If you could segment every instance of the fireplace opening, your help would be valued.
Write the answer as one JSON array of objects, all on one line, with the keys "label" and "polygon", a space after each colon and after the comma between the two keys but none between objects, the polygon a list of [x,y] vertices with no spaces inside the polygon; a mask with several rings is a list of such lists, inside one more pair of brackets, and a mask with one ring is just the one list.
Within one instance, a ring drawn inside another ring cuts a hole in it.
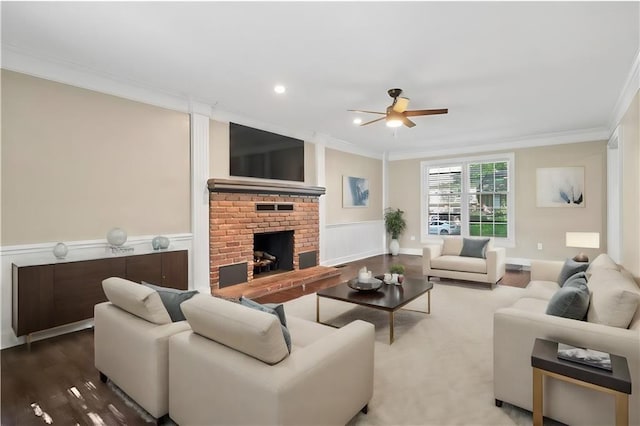
[{"label": "fireplace opening", "polygon": [[260,233],[254,234],[254,266],[253,270],[254,276],[259,275],[274,274],[294,270],[293,260],[294,236],[294,231],[280,231],[282,232]]}]

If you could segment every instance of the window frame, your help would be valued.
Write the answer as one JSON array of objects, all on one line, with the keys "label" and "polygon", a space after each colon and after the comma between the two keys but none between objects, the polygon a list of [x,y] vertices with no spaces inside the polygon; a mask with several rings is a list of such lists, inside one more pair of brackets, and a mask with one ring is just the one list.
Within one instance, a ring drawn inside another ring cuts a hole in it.
[{"label": "window frame", "polygon": [[469,190],[469,165],[473,163],[507,162],[508,178],[507,205],[507,238],[499,237],[493,237],[495,246],[512,248],[516,246],[515,225],[515,156],[513,152],[479,156],[461,157],[422,161],[420,168],[420,181],[421,197],[420,220],[421,244],[437,242],[443,238],[439,235],[430,235],[428,227],[429,214],[427,205],[428,197],[428,169],[436,167],[451,167],[462,166],[461,216],[461,229],[460,236],[469,237],[469,198],[472,194]]}]

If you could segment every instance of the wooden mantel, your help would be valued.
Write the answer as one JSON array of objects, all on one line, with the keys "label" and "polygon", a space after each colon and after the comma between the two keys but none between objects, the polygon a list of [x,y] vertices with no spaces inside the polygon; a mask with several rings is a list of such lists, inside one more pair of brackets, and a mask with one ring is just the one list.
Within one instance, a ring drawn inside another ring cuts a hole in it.
[{"label": "wooden mantel", "polygon": [[318,197],[325,194],[326,190],[324,187],[274,182],[251,181],[243,180],[213,179],[209,179],[207,183],[210,192],[229,193],[277,194],[286,195],[291,195],[314,196]]}]

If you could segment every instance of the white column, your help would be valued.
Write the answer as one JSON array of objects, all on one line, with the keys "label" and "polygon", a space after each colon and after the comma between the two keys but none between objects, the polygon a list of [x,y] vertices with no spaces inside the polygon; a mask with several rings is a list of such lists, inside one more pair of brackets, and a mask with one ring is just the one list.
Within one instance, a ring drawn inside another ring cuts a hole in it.
[{"label": "white column", "polygon": [[[384,151],[382,159],[382,197],[383,219],[384,222],[384,211],[389,207],[388,194],[389,187],[388,176],[388,158],[389,156],[388,151]],[[385,229],[383,241],[382,253],[387,253],[387,249],[389,241],[387,241],[388,237]]]},{"label": "white column", "polygon": [[622,220],[622,203],[621,192],[623,165],[621,154],[621,146],[622,140],[621,129],[619,126],[612,135],[607,145],[607,252],[610,257],[618,263],[622,261],[622,240],[623,238],[621,226]]},{"label": "white column", "polygon": [[[210,294],[209,265],[209,194],[207,182],[210,176],[209,166],[210,162],[209,155],[209,116],[196,111],[192,104],[191,121],[191,211],[191,225],[193,236],[193,248],[191,252],[191,271],[190,276],[192,280],[190,288],[196,289],[205,294]],[[206,111],[207,106],[200,106],[197,111]]]},{"label": "white column", "polygon": [[[319,264],[323,264],[323,262],[326,258],[326,200],[324,195],[319,197],[318,201],[319,205]],[[315,150],[316,168],[316,186],[326,187],[325,151],[325,145],[321,143],[314,143]]]}]

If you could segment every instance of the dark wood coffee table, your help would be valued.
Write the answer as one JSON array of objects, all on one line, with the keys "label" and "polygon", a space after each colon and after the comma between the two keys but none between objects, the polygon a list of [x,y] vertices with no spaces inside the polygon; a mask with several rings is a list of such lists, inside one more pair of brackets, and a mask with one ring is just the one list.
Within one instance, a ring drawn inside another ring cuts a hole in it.
[{"label": "dark wood coffee table", "polygon": [[[430,292],[433,287],[433,283],[429,281],[424,277],[420,278],[413,278],[405,277],[402,285],[384,284],[378,291],[372,292],[366,292],[354,290],[348,286],[347,282],[329,288],[323,289],[317,292],[316,314],[316,321],[320,323],[320,298],[327,298],[355,304],[389,312],[390,337],[389,341],[391,345],[394,340],[394,313],[423,294],[427,293],[427,307],[426,311],[419,311],[408,309],[412,311],[430,314]],[[328,325],[332,324],[322,323]]]}]

